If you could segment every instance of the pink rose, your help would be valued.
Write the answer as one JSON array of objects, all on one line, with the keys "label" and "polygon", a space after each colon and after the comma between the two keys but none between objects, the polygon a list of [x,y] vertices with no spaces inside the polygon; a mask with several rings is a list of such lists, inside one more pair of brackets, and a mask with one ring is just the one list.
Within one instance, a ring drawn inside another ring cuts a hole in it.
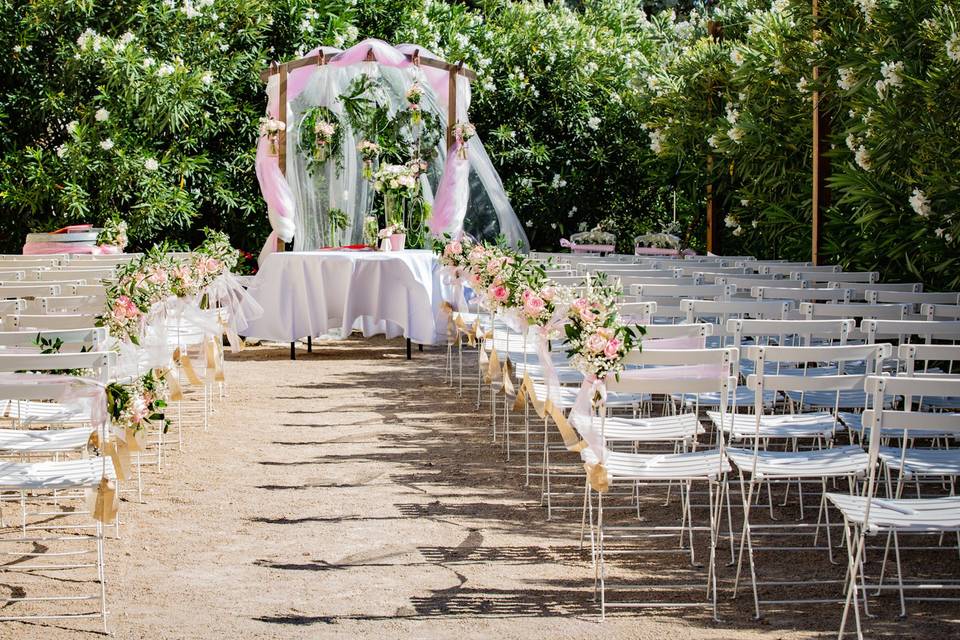
[{"label": "pink rose", "polygon": [[554,299],[556,292],[555,287],[549,286],[542,289],[540,293],[540,297],[544,300],[548,302],[552,301]]},{"label": "pink rose", "polygon": [[572,307],[578,311],[589,307],[589,301],[584,298],[579,298],[573,303]]},{"label": "pink rose", "polygon": [[613,358],[617,356],[622,345],[618,338],[613,338],[608,341],[606,346],[604,349],[604,355],[609,358]]},{"label": "pink rose", "polygon": [[168,279],[167,271],[159,268],[154,268],[150,270],[147,279],[152,284],[160,285],[166,283]]},{"label": "pink rose", "polygon": [[532,318],[539,317],[544,310],[546,305],[542,298],[535,295],[532,295],[524,301],[524,309],[528,316]]},{"label": "pink rose", "polygon": [[444,255],[449,257],[450,256],[454,256],[462,254],[462,245],[460,241],[454,240],[444,248]]},{"label": "pink rose", "polygon": [[586,323],[592,322],[597,319],[597,314],[591,309],[587,307],[578,309],[579,315],[582,321]]},{"label": "pink rose", "polygon": [[498,302],[506,301],[509,295],[507,288],[502,285],[495,284],[490,287],[488,291],[489,296],[494,300]]},{"label": "pink rose", "polygon": [[485,258],[485,249],[481,246],[475,246],[468,255],[468,260],[473,263],[477,263],[481,261]]},{"label": "pink rose", "polygon": [[588,338],[586,342],[586,347],[590,352],[597,353],[603,352],[608,343],[608,342],[601,334],[595,333]]},{"label": "pink rose", "polygon": [[491,258],[487,264],[486,271],[491,275],[497,275],[501,271],[504,264],[504,258],[495,257]]}]

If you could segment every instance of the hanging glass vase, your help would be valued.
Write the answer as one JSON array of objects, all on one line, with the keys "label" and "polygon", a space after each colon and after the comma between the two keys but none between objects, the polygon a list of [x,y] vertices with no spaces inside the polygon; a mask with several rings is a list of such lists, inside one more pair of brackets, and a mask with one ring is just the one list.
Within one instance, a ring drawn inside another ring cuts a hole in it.
[{"label": "hanging glass vase", "polygon": [[327,158],[328,154],[328,145],[325,140],[321,140],[319,134],[314,147],[314,157],[316,161],[321,162],[325,162]]}]

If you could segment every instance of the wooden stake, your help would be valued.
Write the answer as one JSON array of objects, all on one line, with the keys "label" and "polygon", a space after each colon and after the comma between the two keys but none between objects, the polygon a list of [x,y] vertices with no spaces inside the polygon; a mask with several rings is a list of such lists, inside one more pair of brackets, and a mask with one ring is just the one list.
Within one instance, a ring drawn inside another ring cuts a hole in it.
[{"label": "wooden stake", "polygon": [[[813,104],[812,119],[812,186],[811,259],[815,266],[823,263],[822,244],[824,223],[823,212],[830,204],[831,197],[828,181],[830,174],[830,160],[825,153],[828,148],[831,124],[828,112],[822,108],[823,96],[815,90],[812,97]],[[819,13],[818,0],[812,0],[812,11],[815,24],[814,29],[814,40],[819,36]],[[814,66],[812,74],[815,82],[820,78],[820,69]]]}]

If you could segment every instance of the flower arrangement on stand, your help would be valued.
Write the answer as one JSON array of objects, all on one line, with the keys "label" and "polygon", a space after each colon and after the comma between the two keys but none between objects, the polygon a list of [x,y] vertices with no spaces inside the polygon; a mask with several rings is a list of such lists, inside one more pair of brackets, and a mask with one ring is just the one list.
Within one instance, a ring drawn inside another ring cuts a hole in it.
[{"label": "flower arrangement on stand", "polygon": [[279,138],[280,132],[286,131],[286,124],[279,120],[269,117],[261,117],[259,121],[259,133],[261,137],[266,136],[270,144],[270,155],[276,156],[279,155]]},{"label": "flower arrangement on stand", "polygon": [[408,163],[403,165],[395,164],[383,164],[372,174],[373,187],[376,192],[383,194],[384,203],[385,221],[388,226],[402,227],[404,236],[409,225],[407,219],[407,205],[420,197],[420,187],[419,176],[421,168],[420,163]]},{"label": "flower arrangement on stand", "polygon": [[104,222],[103,227],[98,234],[95,241],[97,246],[104,247],[104,246],[115,247],[121,252],[128,246],[127,224],[117,216],[113,216]]}]

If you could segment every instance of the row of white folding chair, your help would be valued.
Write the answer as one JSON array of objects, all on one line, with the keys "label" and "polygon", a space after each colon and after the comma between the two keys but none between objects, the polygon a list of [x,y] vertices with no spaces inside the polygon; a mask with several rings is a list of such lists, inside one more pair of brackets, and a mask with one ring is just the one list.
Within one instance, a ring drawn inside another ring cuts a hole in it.
[{"label": "row of white folding chair", "polygon": [[811,286],[826,286],[830,283],[878,283],[880,275],[878,272],[825,272],[795,271],[790,273],[789,278],[795,280],[806,280],[811,282]]},{"label": "row of white folding chair", "polygon": [[93,323],[94,318],[88,313],[28,314],[22,313],[20,314],[3,316],[1,325],[5,331],[63,330],[80,329],[89,328]]},{"label": "row of white folding chair", "polygon": [[810,288],[806,281],[793,281],[801,285],[795,287],[781,286],[782,281],[778,281],[770,286],[763,285],[753,286],[749,289],[751,297],[757,300],[790,300],[796,302],[834,302],[849,303],[853,292],[849,289],[825,288]]},{"label": "row of white folding chair", "polygon": [[74,281],[67,283],[48,283],[26,284],[20,283],[12,284],[0,282],[0,299],[9,299],[62,296],[82,296],[105,295],[105,286],[101,284],[84,285]]},{"label": "row of white folding chair", "polygon": [[[45,459],[41,462],[0,462],[0,491],[16,492],[21,512],[20,535],[9,534],[0,538],[0,543],[23,549],[10,555],[26,554],[30,561],[16,565],[17,574],[39,572],[42,576],[53,570],[60,572],[88,569],[96,570],[97,592],[72,596],[38,594],[31,590],[28,596],[8,598],[0,621],[91,618],[99,617],[107,631],[104,537],[104,527],[83,505],[86,491],[96,490],[102,479],[118,482],[113,462],[104,456],[60,459],[64,454],[85,450],[93,428],[90,414],[81,413],[78,417],[87,426],[41,431],[26,429],[0,430],[0,452]],[[110,379],[110,368],[117,358],[114,352],[83,352],[55,354],[0,354],[0,372],[13,372],[25,370],[40,372],[35,383],[27,387],[0,382],[0,398],[10,401],[13,407],[29,406],[28,415],[36,408],[56,407],[44,401],[60,399],[63,383],[45,384],[42,372],[68,369],[87,369],[93,372],[94,384],[103,385]],[[51,609],[71,602],[99,602],[99,611],[95,613]],[[51,606],[50,612],[17,614],[16,607],[19,602]],[[41,412],[36,419],[47,424],[57,423],[58,415]],[[77,550],[74,545],[92,541],[94,549],[88,551]],[[27,494],[41,511],[28,514]],[[63,535],[66,530],[93,531],[89,534]],[[76,499],[81,504],[62,509],[63,502]],[[99,442],[106,442],[109,435],[105,432],[99,434]],[[91,563],[83,559],[90,554],[97,558]],[[85,519],[79,524],[68,521],[78,517]],[[44,563],[48,551],[53,559],[51,563]],[[73,584],[89,582],[81,579],[72,579]],[[29,516],[38,516],[40,520],[31,523]]]},{"label": "row of white folding chair", "polygon": [[918,312],[920,304],[931,304],[960,305],[960,292],[913,292],[866,289],[864,298],[870,304],[889,303],[912,304]]},{"label": "row of white folding chair", "polygon": [[[755,263],[757,273],[766,274],[778,274],[789,277],[791,273],[801,272],[812,273],[838,273],[842,271],[841,267],[837,265],[813,266],[808,263]],[[802,278],[793,278],[796,279],[804,279]]]},{"label": "row of white folding chair", "polygon": [[927,320],[960,320],[960,305],[934,304],[922,304],[920,310],[920,315]]},{"label": "row of white folding chair", "polygon": [[93,295],[67,296],[39,297],[26,300],[22,313],[34,315],[60,314],[64,313],[88,315],[92,317],[101,314],[105,308],[106,300],[105,295],[101,294]]},{"label": "row of white folding chair", "polygon": [[[923,290],[923,283],[871,283],[849,282],[835,282],[831,281],[824,285],[828,288],[843,288],[852,290],[853,300],[867,301],[867,291],[899,292],[902,293],[921,293]],[[887,302],[898,302],[895,300],[888,300]],[[886,301],[880,300],[881,303]]]},{"label": "row of white folding chair", "polygon": [[[940,536],[941,545],[946,533],[956,535],[960,551],[960,498],[952,493],[948,497],[905,499],[896,494],[881,499],[877,498],[884,457],[881,452],[881,440],[891,432],[899,432],[903,444],[902,459],[906,459],[906,446],[911,432],[938,431],[960,436],[960,413],[925,413],[913,411],[911,406],[905,403],[902,409],[888,407],[887,399],[899,396],[960,397],[960,378],[931,378],[871,376],[866,380],[866,389],[873,397],[872,407],[863,413],[863,422],[870,432],[867,482],[863,495],[831,493],[826,496],[843,514],[848,555],[845,603],[841,620],[839,637],[844,637],[851,605],[854,611],[855,630],[859,639],[864,638],[860,609],[869,616],[868,601],[871,592],[894,591],[899,595],[901,618],[906,615],[906,592],[911,589],[937,593],[931,600],[945,601],[957,599],[938,595],[958,588],[955,578],[939,583],[926,574],[921,581],[907,582],[903,576],[899,538],[902,533]],[[887,534],[887,544],[879,576],[868,583],[865,570],[867,551],[867,533],[873,537],[879,534]],[[896,582],[883,582],[883,572],[887,563],[891,539],[893,543]]]}]

